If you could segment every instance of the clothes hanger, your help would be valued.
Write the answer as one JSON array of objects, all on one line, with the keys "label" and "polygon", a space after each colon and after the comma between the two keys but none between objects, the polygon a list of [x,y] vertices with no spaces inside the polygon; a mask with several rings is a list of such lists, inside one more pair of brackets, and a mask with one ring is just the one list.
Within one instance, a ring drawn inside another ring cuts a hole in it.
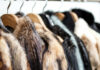
[{"label": "clothes hanger", "polygon": [[[74,26],[75,28],[74,21],[77,20],[73,17],[75,16],[71,17],[73,15],[75,15],[71,12],[67,12],[66,11],[67,15],[63,13],[57,12],[55,14],[63,23],[65,25],[72,31],[74,31]],[[64,0],[61,0],[61,6],[60,9],[62,7]],[[72,14],[72,15],[71,16],[71,14]],[[69,18],[70,18],[70,19],[69,20]]]},{"label": "clothes hanger", "polygon": [[[63,20],[65,16],[63,13],[58,12],[54,14],[61,20]],[[71,14],[74,21],[76,21],[78,18],[76,14],[77,13],[71,12],[69,13]],[[59,11],[63,4],[64,0],[61,0],[61,6],[60,6],[58,11]],[[72,1],[73,0],[71,0],[71,1]]]},{"label": "clothes hanger", "polygon": [[[55,14],[60,20],[64,20],[62,19],[66,16],[64,14],[60,12],[56,12]],[[64,0],[61,0],[61,5],[58,10],[59,11],[63,4]]]},{"label": "clothes hanger", "polygon": [[42,13],[44,13],[46,7],[48,2],[48,0],[46,0],[45,4],[43,8]]},{"label": "clothes hanger", "polygon": [[39,19],[38,15],[33,13],[33,10],[36,5],[37,0],[35,0],[35,2],[32,8],[32,13],[27,14],[27,16],[33,21],[31,22],[37,23],[41,23]]},{"label": "clothes hanger", "polygon": [[[38,24],[42,25],[42,28],[46,30],[44,31],[50,31],[48,32],[53,33],[45,26],[44,22],[40,16],[40,15],[35,14],[31,13],[27,14],[27,16],[31,19],[33,23],[38,23],[34,25],[37,25],[36,28],[37,26],[38,28]],[[58,36],[57,36],[62,43],[64,41]],[[44,11],[44,10],[47,5],[46,3],[45,5],[43,8],[43,13]],[[32,9],[33,12],[33,8],[34,8],[36,4],[36,0],[35,0],[35,4]],[[48,1],[46,1],[47,4]]]},{"label": "clothes hanger", "polygon": [[2,29],[6,32],[9,32],[7,28],[3,25],[2,19],[0,17],[0,29]]},{"label": "clothes hanger", "polygon": [[2,15],[1,17],[2,21],[5,26],[5,28],[6,26],[8,30],[12,32],[13,32],[16,27],[18,19],[17,16],[16,16],[13,14],[8,14],[8,12],[12,2],[12,0],[10,0],[7,10],[7,14]]},{"label": "clothes hanger", "polygon": [[[30,13],[26,15],[31,19],[33,23],[40,23],[47,31],[51,31],[49,30],[48,29],[45,25],[42,19],[38,14]],[[42,11],[44,12],[44,10],[47,5],[47,0],[46,1],[45,6],[44,6]],[[33,5],[32,11],[33,13],[33,8],[34,8],[36,4],[36,0],[35,1],[35,5]]]},{"label": "clothes hanger", "polygon": [[[74,21],[75,23],[77,18],[75,14],[76,13],[70,12],[66,11],[68,12],[64,12],[68,14],[67,15],[63,13],[59,12],[56,12],[55,15],[64,23],[62,24],[66,25],[73,33],[74,29],[75,26]],[[61,1],[61,5],[60,9],[62,6],[64,1],[62,0]]]},{"label": "clothes hanger", "polygon": [[21,1],[23,1],[20,7],[19,12],[18,11],[15,15],[19,18],[24,16],[26,15],[22,12],[21,11],[22,8],[24,4],[24,0]]},{"label": "clothes hanger", "polygon": [[[40,15],[39,13],[39,15],[41,18],[43,22],[44,23],[41,23],[45,29],[51,33],[53,32],[46,26],[46,24],[50,24],[49,23],[46,17],[44,16],[46,16],[44,11],[46,7],[48,2],[48,0],[46,0],[45,4],[42,11],[43,11]],[[63,41],[63,40],[60,36],[56,35],[55,34],[55,38],[58,39],[59,43],[62,43]],[[49,12],[51,11],[46,11]]]}]

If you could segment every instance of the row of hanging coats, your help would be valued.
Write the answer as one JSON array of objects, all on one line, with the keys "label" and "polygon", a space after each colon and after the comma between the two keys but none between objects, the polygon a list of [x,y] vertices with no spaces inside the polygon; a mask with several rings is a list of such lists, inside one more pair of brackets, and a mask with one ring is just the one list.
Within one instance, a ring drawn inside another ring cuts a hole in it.
[{"label": "row of hanging coats", "polygon": [[30,13],[26,15],[23,15],[25,14],[19,12],[14,15],[15,14],[3,14],[5,15],[1,16],[0,23],[0,70],[100,70],[100,33],[100,24],[96,23],[92,14],[91,13],[81,9],[72,9],[71,11],[59,12],[46,11],[46,12],[39,14]]}]

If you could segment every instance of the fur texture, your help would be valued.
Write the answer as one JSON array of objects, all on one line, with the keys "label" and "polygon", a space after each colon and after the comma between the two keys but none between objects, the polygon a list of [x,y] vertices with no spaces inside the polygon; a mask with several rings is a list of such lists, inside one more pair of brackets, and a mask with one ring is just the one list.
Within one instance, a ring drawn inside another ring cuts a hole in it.
[{"label": "fur texture", "polygon": [[88,11],[80,9],[72,9],[72,11],[76,13],[79,18],[83,18],[88,24],[92,29],[100,33],[100,23],[96,23],[94,18],[93,14]]},{"label": "fur texture", "polygon": [[79,9],[73,9],[71,10],[77,14],[79,18],[83,18],[88,24],[89,26],[93,25],[94,21],[94,17],[93,14],[85,10]]},{"label": "fur texture", "polygon": [[[67,68],[67,62],[66,57],[64,53],[64,51],[61,44],[58,42],[54,35],[51,31],[50,32],[48,28],[46,28],[46,27],[42,20],[40,21],[43,23],[39,24],[41,23],[34,23],[35,25],[35,27],[40,36],[43,40],[46,46],[45,47],[43,55],[43,70],[67,70],[68,66]],[[38,17],[40,18],[39,15]]]},{"label": "fur texture", "polygon": [[[63,46],[65,51],[68,62],[68,70],[79,70],[79,65],[78,67],[77,59],[75,53],[75,47],[71,40],[69,39],[71,38],[65,38],[64,43],[63,41]],[[73,59],[73,57],[74,57],[74,58]]]},{"label": "fur texture", "polygon": [[[69,31],[69,30],[66,32],[60,27],[57,25],[53,26],[49,24],[51,24],[54,23],[49,21],[51,20],[47,15],[47,19],[45,16],[46,15],[41,15],[41,16],[43,19],[46,25],[51,31],[60,36],[64,39],[63,47],[65,51],[66,56],[68,61],[68,69],[70,70],[70,69],[74,70],[72,69],[76,70],[80,69],[80,66],[77,66],[83,63],[80,63],[79,58],[78,61],[76,56],[80,56],[79,53],[80,55],[81,53],[81,58],[82,56],[81,61],[85,62],[82,64],[84,64],[84,68],[87,70],[91,70],[91,68],[90,61],[88,56],[87,51],[84,46],[83,42],[78,38],[77,37],[77,36]],[[72,41],[70,37],[72,37],[75,39],[78,46],[75,45],[75,41],[74,43],[73,40]],[[79,54],[75,54],[76,51],[74,51],[78,49],[78,47],[80,51],[78,52]],[[70,33],[73,35],[73,36],[70,35]],[[59,22],[58,24],[60,24]],[[74,60],[73,58],[74,56]],[[47,21],[49,22],[46,22]],[[69,49],[70,48],[72,49]]]},{"label": "fur texture", "polygon": [[[90,31],[94,36],[94,37],[96,40],[96,45],[95,45],[98,53],[99,55],[99,61],[100,59],[100,34],[93,30],[90,30]],[[99,66],[98,65],[97,70],[100,70],[100,63]]]},{"label": "fur texture", "polygon": [[44,49],[46,49],[44,54],[43,61],[43,70],[67,70],[67,63],[63,48],[62,47],[55,38],[54,36],[53,38],[53,34],[51,34],[48,32],[43,32],[45,33],[41,34],[41,36],[48,44],[48,46]]},{"label": "fur texture", "polygon": [[0,70],[12,70],[11,61],[11,57],[10,53],[9,48],[4,38],[0,36]]},{"label": "fur texture", "polygon": [[24,49],[25,49],[27,56],[29,62],[32,70],[41,70],[42,68],[42,63],[41,65],[42,59],[42,47],[45,45],[42,45],[42,42],[37,32],[36,31],[34,26],[30,19],[27,17],[22,17],[24,18],[20,18],[18,24],[18,25],[15,30],[14,33],[15,37],[17,38]]},{"label": "fur texture", "polygon": [[75,29],[75,34],[80,38],[81,38],[84,43],[85,44],[88,51],[91,63],[92,67],[93,70],[97,69],[98,67],[99,65],[100,67],[100,48],[99,41],[100,43],[99,39],[100,41],[100,35],[98,34],[88,26],[88,25],[84,20],[80,18],[76,23],[75,26],[76,24]]},{"label": "fur texture", "polygon": [[9,32],[9,34],[2,31],[1,34],[5,39],[9,46],[11,55],[12,62],[13,70],[30,70],[28,64],[27,60],[26,55],[23,49],[16,38],[11,34]]},{"label": "fur texture", "polygon": [[[40,14],[41,17],[40,20],[42,17],[43,21],[41,19],[41,24],[42,24],[45,30],[51,33],[52,33],[52,26],[48,24],[50,24],[50,23],[46,16],[44,15],[46,14]],[[60,43],[62,44],[63,40],[60,36],[54,34],[55,37],[59,42]],[[50,14],[51,14],[51,13],[50,12]],[[40,26],[41,26],[41,25],[40,24]],[[47,29],[47,27],[48,27],[48,28]]]},{"label": "fur texture", "polygon": [[75,26],[74,21],[70,13],[71,12],[63,12],[63,13],[65,16],[63,20],[62,21],[65,26],[71,31],[74,32],[74,30]]}]

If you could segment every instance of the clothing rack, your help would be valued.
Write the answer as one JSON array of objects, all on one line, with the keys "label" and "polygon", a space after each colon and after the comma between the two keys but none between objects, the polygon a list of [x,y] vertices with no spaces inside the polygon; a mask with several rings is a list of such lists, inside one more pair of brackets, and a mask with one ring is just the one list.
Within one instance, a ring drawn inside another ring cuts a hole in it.
[{"label": "clothing rack", "polygon": [[[85,0],[82,2],[79,1],[81,0],[75,1],[73,0],[69,1],[65,1],[61,0],[64,2],[58,1],[47,1],[47,6],[45,7],[44,11],[51,10],[55,12],[58,11],[68,11],[72,9],[73,8],[80,8],[86,10],[90,12],[94,15],[95,19],[96,22],[100,22],[100,3],[98,2],[89,2],[86,0]],[[24,1],[23,7],[22,5],[21,11],[26,14],[29,13],[31,13],[32,11],[32,9],[33,7],[33,13],[39,13],[43,12],[43,7],[45,6],[46,2],[46,1],[38,1],[36,0],[36,6],[35,4],[34,9],[33,6],[35,2],[35,0],[33,2],[32,0],[26,1],[23,0],[23,1],[21,0],[17,0],[15,1],[13,0],[9,8],[8,13],[10,13],[14,14],[19,11],[20,8],[23,2]],[[0,8],[1,12],[0,10],[0,16],[6,13],[7,13],[7,8],[9,4],[10,1],[8,0],[0,0]]]},{"label": "clothing rack", "polygon": [[100,3],[98,2],[89,2],[85,0],[82,2],[79,0],[76,3],[74,0],[68,1],[60,0],[62,1],[49,1],[47,0],[43,1],[39,1],[35,0],[33,1],[15,0],[0,0],[0,70],[100,70]]}]

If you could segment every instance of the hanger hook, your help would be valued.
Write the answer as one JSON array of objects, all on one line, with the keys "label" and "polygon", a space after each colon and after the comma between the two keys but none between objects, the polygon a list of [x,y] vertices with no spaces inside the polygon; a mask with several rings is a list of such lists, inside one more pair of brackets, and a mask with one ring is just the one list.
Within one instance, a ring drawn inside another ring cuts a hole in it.
[{"label": "hanger hook", "polygon": [[32,13],[33,11],[33,10],[36,5],[37,0],[33,0],[35,1],[33,6],[32,9]]},{"label": "hanger hook", "polygon": [[43,13],[45,8],[46,8],[48,1],[49,0],[46,0],[45,6],[43,8]]},{"label": "hanger hook", "polygon": [[9,9],[11,5],[11,0],[9,0],[9,4],[7,8],[7,15],[9,10]]},{"label": "hanger hook", "polygon": [[21,10],[24,4],[24,0],[22,0],[22,4],[21,4],[19,12],[21,12]]}]

